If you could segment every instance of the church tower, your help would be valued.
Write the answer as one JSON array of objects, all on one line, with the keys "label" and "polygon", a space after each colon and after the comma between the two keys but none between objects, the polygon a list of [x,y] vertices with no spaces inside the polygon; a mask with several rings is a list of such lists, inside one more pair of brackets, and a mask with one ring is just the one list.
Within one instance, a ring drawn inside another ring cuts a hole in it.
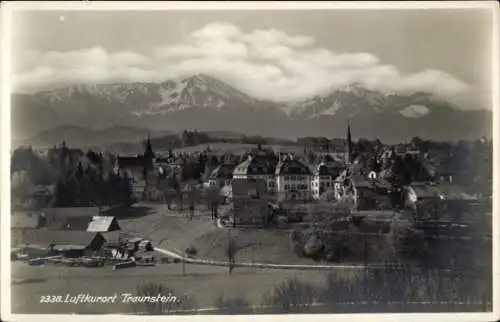
[{"label": "church tower", "polygon": [[152,145],[151,143],[149,134],[148,134],[145,146],[145,151],[144,155],[145,165],[146,170],[151,170],[153,167],[153,163],[155,156],[154,151],[153,153]]},{"label": "church tower", "polygon": [[347,164],[351,164],[352,162],[352,156],[353,150],[352,152],[353,147],[351,133],[350,125],[348,121],[347,123],[346,138],[347,142],[346,147],[346,152],[345,161]]}]

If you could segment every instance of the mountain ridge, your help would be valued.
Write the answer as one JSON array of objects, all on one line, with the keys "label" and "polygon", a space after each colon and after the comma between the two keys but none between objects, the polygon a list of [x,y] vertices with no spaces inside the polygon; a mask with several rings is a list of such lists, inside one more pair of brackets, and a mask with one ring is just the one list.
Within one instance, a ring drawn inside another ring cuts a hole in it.
[{"label": "mountain ridge", "polygon": [[[53,90],[30,94],[12,94],[13,131],[26,137],[31,137],[42,131],[53,129],[62,125],[71,125],[89,128],[100,128],[118,126],[148,129],[152,131],[177,131],[185,129],[232,131],[245,134],[292,138],[300,136],[316,136],[337,137],[342,136],[347,119],[358,131],[359,136],[379,138],[386,141],[399,141],[418,136],[441,140],[478,138],[491,135],[491,111],[473,111],[461,110],[428,93],[388,94],[354,85],[344,89],[333,90],[328,94],[290,103],[277,102],[256,98],[213,77],[203,74],[197,74],[183,79],[170,79],[159,83],[147,82],[72,85]],[[443,129],[443,123],[450,125]]]}]

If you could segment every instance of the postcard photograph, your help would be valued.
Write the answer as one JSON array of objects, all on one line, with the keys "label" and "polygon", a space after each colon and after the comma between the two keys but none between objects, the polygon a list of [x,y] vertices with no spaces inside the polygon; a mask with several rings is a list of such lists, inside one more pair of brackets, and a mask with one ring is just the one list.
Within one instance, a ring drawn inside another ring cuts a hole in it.
[{"label": "postcard photograph", "polygon": [[349,7],[318,5],[243,6],[226,2],[203,10],[203,6],[157,3],[158,9],[98,9],[98,3],[87,2],[79,8],[10,7],[8,86],[10,107],[10,147],[2,145],[9,165],[10,207],[1,200],[10,226],[1,228],[11,246],[2,242],[2,252],[8,252],[10,313],[25,315],[50,314],[195,315],[248,315],[396,313],[481,313],[494,312],[493,113],[496,103],[495,6],[425,8]]}]

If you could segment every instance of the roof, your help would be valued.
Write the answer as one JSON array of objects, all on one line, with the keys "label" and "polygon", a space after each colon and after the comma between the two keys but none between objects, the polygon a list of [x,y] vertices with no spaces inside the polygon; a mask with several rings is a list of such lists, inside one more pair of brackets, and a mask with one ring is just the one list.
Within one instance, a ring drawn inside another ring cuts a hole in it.
[{"label": "roof", "polygon": [[[62,207],[58,208],[44,208],[40,211],[47,216],[52,216],[75,217],[91,217],[99,215],[99,207]],[[104,207],[100,210],[105,211],[110,208],[104,208]]]},{"label": "roof", "polygon": [[117,159],[118,167],[121,168],[132,168],[143,167],[145,163],[144,158],[141,154],[137,156],[118,156]]},{"label": "roof", "polygon": [[87,230],[89,232],[108,232],[113,231],[120,230],[120,227],[115,217],[109,216],[95,216],[89,224]]},{"label": "roof", "polygon": [[233,175],[233,172],[237,165],[238,164],[232,163],[225,163],[216,167],[211,173],[209,177],[209,179],[217,179],[215,178],[222,179],[231,179]]},{"label": "roof", "polygon": [[86,156],[89,161],[94,164],[98,164],[103,163],[104,159],[102,154],[91,151],[90,151],[86,153]]},{"label": "roof", "polygon": [[390,189],[392,186],[389,181],[383,178],[379,178],[371,180],[368,178],[368,174],[364,174],[357,172],[359,173],[353,173],[350,177],[355,187],[360,188],[373,188],[386,189]]},{"label": "roof", "polygon": [[344,166],[339,164],[321,164],[316,167],[315,174],[321,176],[331,176],[336,178],[344,168]]},{"label": "roof", "polygon": [[95,233],[83,231],[65,230],[56,230],[34,229],[12,229],[11,231],[12,245],[27,244],[46,246],[50,244],[67,245],[88,245],[95,237]]},{"label": "roof", "polygon": [[37,227],[38,221],[38,214],[34,212],[15,212],[11,214],[11,227],[14,228],[33,228]]},{"label": "roof", "polygon": [[418,199],[419,198],[431,198],[440,199],[442,195],[442,191],[440,190],[438,186],[424,183],[422,184],[412,184],[408,187],[410,188],[414,191]]},{"label": "roof", "polygon": [[444,199],[449,200],[470,200],[468,201],[478,200],[478,198],[470,194],[463,191],[460,186],[452,184],[439,184],[438,186],[444,198]]},{"label": "roof", "polygon": [[28,189],[28,193],[31,195],[44,195],[49,196],[53,194],[55,190],[55,185],[41,185],[37,186],[30,186]]},{"label": "roof", "polygon": [[295,159],[285,159],[287,160],[280,161],[276,167],[275,174],[276,175],[312,175],[311,171],[308,166],[301,162]]},{"label": "roof", "polygon": [[65,245],[56,244],[55,246],[54,244],[54,249],[58,251],[78,250],[83,250],[85,249],[87,245],[81,245],[63,244]]},{"label": "roof", "polygon": [[378,218],[383,217],[387,217],[392,218],[393,216],[397,216],[399,213],[395,211],[391,210],[355,210],[350,212],[353,214],[351,215],[356,216],[376,217]]},{"label": "roof", "polygon": [[273,175],[276,169],[277,161],[274,157],[268,156],[255,156],[253,157],[248,157],[248,159],[238,164],[233,171],[233,175]]},{"label": "roof", "polygon": [[393,186],[386,180],[381,178],[380,179],[372,180],[370,180],[366,178],[359,179],[358,177],[357,181],[354,181],[355,186],[358,188],[372,188],[385,189],[389,189]]}]

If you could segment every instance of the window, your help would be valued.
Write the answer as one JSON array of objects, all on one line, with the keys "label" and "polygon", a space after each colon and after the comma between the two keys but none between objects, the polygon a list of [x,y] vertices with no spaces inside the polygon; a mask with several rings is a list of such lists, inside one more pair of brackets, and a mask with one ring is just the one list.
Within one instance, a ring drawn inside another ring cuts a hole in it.
[{"label": "window", "polygon": [[284,185],[285,190],[289,190],[290,189],[290,185],[286,184],[285,183],[285,187]]}]

